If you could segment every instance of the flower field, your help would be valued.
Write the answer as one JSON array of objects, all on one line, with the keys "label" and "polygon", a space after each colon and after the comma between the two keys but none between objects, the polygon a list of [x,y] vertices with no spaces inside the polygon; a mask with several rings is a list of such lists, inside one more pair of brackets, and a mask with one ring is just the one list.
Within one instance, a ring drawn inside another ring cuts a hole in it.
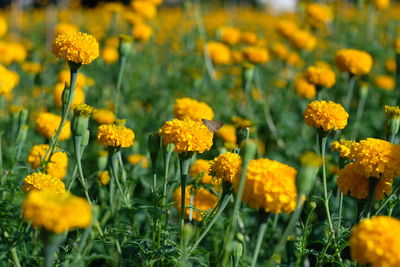
[{"label": "flower field", "polygon": [[65,5],[23,8],[16,2],[0,11],[0,266],[262,266],[353,266],[400,267],[400,181],[400,149],[398,134],[400,123],[400,69],[400,3],[387,0],[353,1],[299,1],[294,12],[278,12],[265,6],[193,0],[174,5],[157,0],[133,0],[128,5],[112,1],[87,9],[74,0]]}]

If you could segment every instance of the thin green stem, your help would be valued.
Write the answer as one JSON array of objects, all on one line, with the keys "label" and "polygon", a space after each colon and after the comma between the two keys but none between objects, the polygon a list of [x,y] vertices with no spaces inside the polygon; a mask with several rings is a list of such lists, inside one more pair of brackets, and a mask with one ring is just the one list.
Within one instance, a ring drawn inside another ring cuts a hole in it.
[{"label": "thin green stem", "polygon": [[267,223],[266,221],[260,225],[258,233],[257,238],[256,244],[253,256],[251,264],[251,267],[255,267],[256,266],[258,257],[263,239],[265,234]]},{"label": "thin green stem", "polygon": [[12,260],[14,264],[15,267],[21,267],[21,266],[17,252],[15,247],[12,247],[10,250],[12,258]]},{"label": "thin green stem", "polygon": [[81,158],[82,154],[81,150],[82,136],[74,136],[73,140],[75,153],[76,164],[78,168],[78,176],[82,185],[84,189],[85,195],[89,203],[91,203],[91,201],[88,193],[88,189],[85,178],[83,172],[83,170],[81,162]]},{"label": "thin green stem", "polygon": [[337,234],[338,238],[340,238],[341,232],[341,223],[343,207],[343,194],[341,191],[339,194],[339,204],[338,219],[338,223]]},{"label": "thin green stem", "polygon": [[123,76],[126,64],[127,59],[127,55],[124,55],[120,57],[119,70],[117,82],[115,96],[115,114],[117,117],[118,111],[120,94],[123,78]]},{"label": "thin green stem", "polygon": [[348,88],[346,97],[344,101],[344,106],[346,111],[349,111],[349,109],[353,95],[354,90],[356,81],[357,80],[357,76],[350,74],[349,73],[348,84]]},{"label": "thin green stem", "polygon": [[181,197],[180,218],[180,222],[179,226],[181,235],[180,241],[181,239],[181,245],[183,240],[182,236],[184,223],[185,213],[186,192],[186,184],[188,176],[189,169],[191,158],[193,154],[192,152],[185,152],[187,153],[183,153],[179,154],[179,160],[181,176]]}]

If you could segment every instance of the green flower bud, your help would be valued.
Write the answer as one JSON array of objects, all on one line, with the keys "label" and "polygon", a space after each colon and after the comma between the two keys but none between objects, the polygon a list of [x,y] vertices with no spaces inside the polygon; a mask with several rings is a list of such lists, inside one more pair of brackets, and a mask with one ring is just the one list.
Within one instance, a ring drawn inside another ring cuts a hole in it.
[{"label": "green flower bud", "polygon": [[25,125],[24,125],[19,129],[18,133],[17,138],[16,140],[17,144],[23,144],[26,140],[28,133],[29,126]]},{"label": "green flower bud", "polygon": [[300,159],[301,163],[301,168],[298,174],[296,181],[296,186],[298,194],[298,200],[301,201],[303,197],[308,195],[314,185],[317,172],[318,168],[322,165],[323,161],[320,156],[313,152],[307,152],[302,155]]},{"label": "green flower bud", "polygon": [[127,35],[122,35],[122,33],[119,37],[120,42],[119,45],[119,53],[121,57],[125,56],[129,54],[132,48],[132,41],[133,41],[132,37]]},{"label": "green flower bud", "polygon": [[385,124],[385,132],[388,138],[389,137],[394,137],[398,133],[400,125],[400,108],[398,107],[390,106],[386,105],[385,108],[386,117]]},{"label": "green flower bud", "polygon": [[243,247],[242,243],[235,241],[234,244],[234,256],[237,257],[241,257],[241,256],[243,252]]},{"label": "green flower bud", "polygon": [[248,160],[249,161],[256,155],[257,151],[257,145],[255,141],[250,139],[248,139],[243,141],[241,147],[240,152],[240,156],[241,156],[243,160],[243,164],[247,164]]},{"label": "green flower bud", "polygon": [[28,110],[24,109],[20,111],[19,116],[19,126],[21,127],[26,124],[26,123],[28,116]]},{"label": "green flower bud", "polygon": [[86,133],[82,136],[81,147],[86,147],[88,145],[90,137],[90,132],[88,129],[84,132]]},{"label": "green flower bud", "polygon": [[182,239],[185,244],[187,244],[190,240],[192,237],[194,233],[194,230],[192,225],[190,224],[185,224],[182,229]]},{"label": "green flower bud", "polygon": [[105,151],[100,151],[99,153],[98,162],[97,160],[98,169],[101,170],[105,170],[107,166],[108,160],[108,151],[107,151],[103,150]]},{"label": "green flower bud", "polygon": [[71,122],[71,130],[74,136],[83,136],[86,132],[88,128],[89,121],[89,117],[75,116],[74,116]]}]

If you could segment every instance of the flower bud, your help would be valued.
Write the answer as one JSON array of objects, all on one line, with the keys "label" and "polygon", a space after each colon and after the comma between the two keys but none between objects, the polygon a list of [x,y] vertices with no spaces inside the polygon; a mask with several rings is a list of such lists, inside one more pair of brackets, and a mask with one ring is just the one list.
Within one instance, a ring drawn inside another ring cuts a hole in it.
[{"label": "flower bud", "polygon": [[24,125],[19,129],[18,133],[17,138],[16,140],[17,144],[23,144],[26,140],[28,132],[29,126],[25,125]]},{"label": "flower bud", "polygon": [[257,144],[254,140],[248,139],[243,141],[241,146],[240,155],[241,156],[243,160],[243,164],[247,163],[249,161],[256,155],[257,149]]},{"label": "flower bud", "polygon": [[234,244],[234,256],[237,257],[241,257],[241,256],[243,252],[243,247],[242,243],[235,241]]},{"label": "flower bud", "polygon": [[190,224],[185,224],[182,229],[182,239],[185,245],[186,244],[189,242],[193,235],[194,231],[193,226]]},{"label": "flower bud", "polygon": [[315,180],[318,168],[322,165],[323,159],[315,153],[310,151],[305,153],[300,157],[301,164],[301,168],[297,177],[296,182],[296,186],[298,194],[298,202],[302,201],[304,196],[308,195],[314,185]]},{"label": "flower bud", "polygon": [[385,108],[386,117],[385,124],[385,130],[386,136],[391,137],[393,137],[398,133],[400,125],[400,108],[398,107],[390,106],[386,105]]},{"label": "flower bud", "polygon": [[87,129],[82,137],[81,143],[81,147],[86,147],[88,145],[90,137],[90,131]]},{"label": "flower bud", "polygon": [[131,37],[127,35],[122,35],[122,33],[119,37],[120,42],[119,45],[119,53],[121,57],[128,55],[130,53],[132,46],[132,37]]},{"label": "flower bud", "polygon": [[108,160],[108,151],[107,151],[104,150],[99,152],[99,155],[97,163],[99,171],[100,170],[105,170],[107,166]]}]

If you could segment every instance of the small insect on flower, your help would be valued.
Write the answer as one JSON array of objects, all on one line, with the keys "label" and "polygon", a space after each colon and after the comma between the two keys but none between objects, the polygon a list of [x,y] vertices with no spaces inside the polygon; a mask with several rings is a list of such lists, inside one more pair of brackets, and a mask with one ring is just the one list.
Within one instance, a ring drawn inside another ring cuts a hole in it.
[{"label": "small insect on flower", "polygon": [[212,120],[202,119],[203,124],[213,133],[216,133],[224,124],[223,122]]}]

